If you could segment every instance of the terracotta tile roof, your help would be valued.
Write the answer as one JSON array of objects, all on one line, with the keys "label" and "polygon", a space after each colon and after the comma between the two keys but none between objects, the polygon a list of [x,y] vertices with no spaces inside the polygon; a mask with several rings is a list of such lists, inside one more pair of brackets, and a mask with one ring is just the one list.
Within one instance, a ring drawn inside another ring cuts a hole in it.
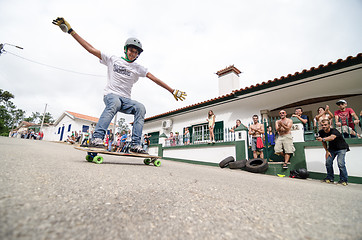
[{"label": "terracotta tile roof", "polygon": [[35,123],[31,123],[26,121],[23,121],[19,124],[20,125],[13,130],[17,130],[15,131],[19,130],[21,128],[27,128],[31,126],[36,125]]},{"label": "terracotta tile roof", "polygon": [[216,73],[219,77],[226,74],[230,72],[235,72],[237,75],[241,73],[242,72],[233,65],[230,66],[225,68],[221,70],[220,70]]},{"label": "terracotta tile roof", "polygon": [[[345,60],[339,59],[335,62],[330,62],[326,65],[321,64],[316,68],[312,67],[308,70],[305,69],[301,72],[295,72],[293,75],[289,73],[286,77],[282,76],[279,78],[275,78],[262,83],[239,89],[240,90],[235,90],[228,94],[198,103],[157,115],[144,119],[147,121],[160,118],[188,110],[195,109],[202,106],[209,105],[215,102],[219,102],[233,98],[237,95],[240,95],[259,90],[261,88],[272,87],[279,84],[290,82],[317,75],[347,67],[355,65],[362,63],[362,53],[358,53],[355,57],[349,56]],[[233,65],[218,72],[225,71],[230,68],[233,68]]]},{"label": "terracotta tile roof", "polygon": [[76,118],[90,121],[95,122],[97,123],[99,119],[99,118],[89,116],[82,114],[77,113],[69,111],[65,111]]},{"label": "terracotta tile roof", "polygon": [[[90,121],[97,123],[99,120],[100,119],[95,117],[84,115],[85,114],[81,114],[69,111],[65,111],[69,114],[75,117],[76,118],[85,120]],[[110,123],[111,126],[113,126],[113,123]]]},{"label": "terracotta tile roof", "polygon": [[25,127],[35,125],[37,124],[25,121],[22,121],[21,124],[23,124]]}]

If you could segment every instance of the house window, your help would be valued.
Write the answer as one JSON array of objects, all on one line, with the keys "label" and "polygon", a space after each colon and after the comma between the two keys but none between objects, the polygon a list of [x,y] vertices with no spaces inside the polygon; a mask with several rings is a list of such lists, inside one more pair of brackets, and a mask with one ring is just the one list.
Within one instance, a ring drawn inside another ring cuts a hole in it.
[{"label": "house window", "polygon": [[68,132],[72,131],[71,130],[71,124],[69,124],[68,128]]},{"label": "house window", "polygon": [[60,126],[58,129],[58,134],[60,134],[61,128]]},{"label": "house window", "polygon": [[158,144],[159,142],[159,132],[154,132],[146,134],[152,137],[149,138],[150,141],[150,144]]},{"label": "house window", "polygon": [[203,125],[199,125],[193,126],[193,142],[198,143],[196,142],[201,142],[209,140],[209,131],[208,124],[201,124]]},{"label": "house window", "polygon": [[[194,143],[199,143],[209,141],[210,137],[209,136],[209,130],[208,123],[204,123],[206,124],[195,125],[190,128],[189,129],[191,136],[191,141]],[[224,140],[223,127],[224,126],[223,121],[218,121],[220,122],[215,122],[214,132],[215,140],[218,141],[222,141]]]},{"label": "house window", "polygon": [[87,132],[88,129],[89,131],[89,126],[85,125],[83,125],[82,128],[82,132]]}]

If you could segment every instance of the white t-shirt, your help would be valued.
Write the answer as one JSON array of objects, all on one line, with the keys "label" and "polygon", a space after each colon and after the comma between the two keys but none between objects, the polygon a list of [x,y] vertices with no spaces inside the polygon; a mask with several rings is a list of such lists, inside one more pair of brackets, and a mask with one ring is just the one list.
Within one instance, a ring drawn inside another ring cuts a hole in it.
[{"label": "white t-shirt", "polygon": [[126,61],[120,57],[114,55],[110,55],[102,52],[101,57],[100,63],[106,65],[108,69],[107,80],[107,84],[104,90],[104,95],[112,93],[127,98],[131,98],[131,91],[134,83],[138,81],[139,77],[146,77],[148,70],[144,67],[134,62],[132,63]]}]

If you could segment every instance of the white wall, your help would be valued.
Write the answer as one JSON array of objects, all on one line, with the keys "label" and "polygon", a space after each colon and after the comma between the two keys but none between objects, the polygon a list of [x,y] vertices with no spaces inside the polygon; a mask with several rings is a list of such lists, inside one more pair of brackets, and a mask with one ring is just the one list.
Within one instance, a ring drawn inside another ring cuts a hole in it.
[{"label": "white wall", "polygon": [[[360,84],[360,78],[362,71],[362,64],[323,74],[304,79],[298,82],[292,82],[282,85],[272,87],[242,95],[230,102],[217,103],[212,106],[200,107],[196,110],[189,110],[192,112],[182,113],[153,121],[146,121],[144,128],[145,133],[158,131],[162,132],[161,124],[162,120],[173,119],[173,128],[166,131],[182,132],[184,127],[200,123],[206,123],[207,114],[210,109],[216,114],[216,121],[224,121],[224,127],[231,127],[235,125],[235,120],[240,119],[243,124],[247,126],[251,121],[254,114],[260,115],[260,110],[267,110],[271,111],[296,102],[322,97],[351,94],[360,94],[362,91],[362,84]],[[333,100],[325,102],[303,105],[304,111],[312,111],[312,119],[317,113],[317,107],[329,104],[333,113],[338,108],[334,103],[338,100]],[[347,98],[348,106],[351,107],[358,113],[362,110],[362,95],[358,96]],[[289,114],[294,113],[294,107],[286,109]],[[353,71],[345,72],[345,71],[354,69]],[[356,128],[360,131],[359,127]]]},{"label": "white wall", "polygon": [[239,77],[236,73],[232,72],[229,73],[224,75],[223,75],[220,77],[218,79],[219,97],[220,96],[231,93],[233,90],[237,90],[240,89],[239,78]]},{"label": "white wall", "polygon": [[[143,131],[145,133],[155,132],[159,131],[161,135],[163,132],[168,136],[170,131],[183,133],[183,128],[198,124],[207,123],[207,115],[209,110],[213,110],[216,117],[216,121],[224,121],[224,128],[230,128],[234,126],[237,119],[240,119],[243,124],[247,126],[252,121],[252,117],[255,113],[260,116],[260,108],[262,103],[258,103],[256,108],[254,105],[240,104],[240,101],[238,101],[211,107],[201,108],[192,112],[182,113],[182,114],[155,120],[156,121],[150,121],[145,123]],[[173,127],[165,131],[161,127],[162,121],[170,118],[173,122]]]},{"label": "white wall", "polygon": [[[52,126],[50,127],[44,128],[44,140],[51,141],[60,141],[60,139],[61,133],[58,134],[58,129],[63,127],[64,125],[64,130],[62,142],[63,141],[67,140],[67,136],[71,136],[73,130],[77,132],[82,131],[83,124],[84,125],[89,126],[90,131],[94,130],[95,129],[91,126],[92,122],[80,119],[73,119],[67,115],[65,115],[59,122],[56,126]],[[68,131],[68,127],[71,123],[71,127],[70,131]]]},{"label": "white wall", "polygon": [[[325,160],[325,149],[321,146],[314,147],[306,147],[305,150],[306,162],[308,171],[322,173],[326,173]],[[351,151],[347,152],[345,161],[347,170],[349,176],[362,177],[362,163],[361,159],[362,153],[362,144],[357,146],[350,146]],[[337,165],[337,159],[335,159],[333,167],[335,174],[339,174],[339,169]]]},{"label": "white wall", "polygon": [[227,146],[200,147],[194,148],[192,150],[192,154],[190,154],[190,149],[184,148],[186,149],[174,148],[168,148],[163,150],[163,157],[170,158],[171,158],[196,161],[214,163],[218,163],[224,159],[229,156],[234,156],[232,157],[236,158],[236,153],[235,146],[233,145]]}]

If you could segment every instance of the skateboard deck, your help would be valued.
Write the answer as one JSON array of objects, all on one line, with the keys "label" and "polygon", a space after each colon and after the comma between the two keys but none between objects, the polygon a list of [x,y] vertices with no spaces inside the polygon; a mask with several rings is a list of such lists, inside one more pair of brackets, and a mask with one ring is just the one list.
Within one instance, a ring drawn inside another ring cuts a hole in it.
[{"label": "skateboard deck", "polygon": [[161,157],[153,155],[144,154],[138,153],[134,153],[114,152],[110,152],[105,149],[99,148],[79,147],[74,147],[75,149],[88,152],[85,158],[88,162],[91,162],[99,164],[103,163],[104,158],[102,156],[98,156],[98,154],[102,154],[113,155],[123,157],[128,157],[143,158],[144,160],[144,164],[149,165],[152,163],[154,166],[158,167],[161,165],[161,161],[159,160]]}]

